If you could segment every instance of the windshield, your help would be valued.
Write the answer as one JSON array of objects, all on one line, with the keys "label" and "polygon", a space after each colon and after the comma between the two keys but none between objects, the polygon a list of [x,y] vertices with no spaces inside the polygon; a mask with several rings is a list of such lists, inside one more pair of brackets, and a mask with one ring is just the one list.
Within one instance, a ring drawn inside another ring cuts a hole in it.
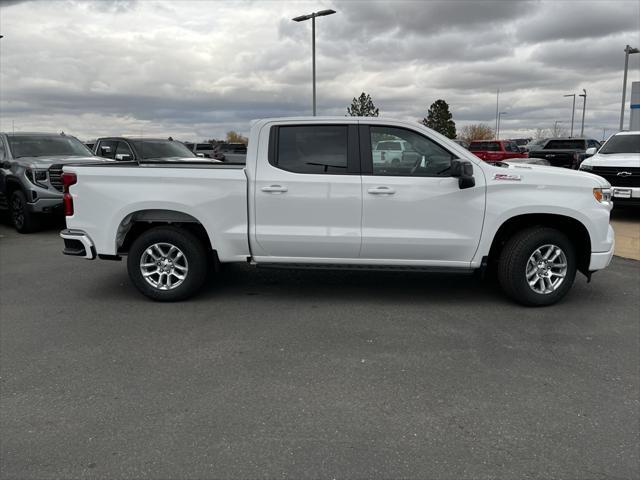
[{"label": "windshield", "polygon": [[632,153],[640,153],[640,134],[635,134],[633,135],[616,135],[610,138],[600,150],[598,154],[609,154]]},{"label": "windshield", "polygon": [[176,158],[176,157],[189,159],[198,158],[197,156],[181,143],[175,141],[165,140],[134,140],[132,142],[141,159]]},{"label": "windshield", "polygon": [[7,135],[10,149],[14,158],[29,157],[54,156],[93,156],[93,153],[81,142],[77,139],[73,137],[58,135]]}]

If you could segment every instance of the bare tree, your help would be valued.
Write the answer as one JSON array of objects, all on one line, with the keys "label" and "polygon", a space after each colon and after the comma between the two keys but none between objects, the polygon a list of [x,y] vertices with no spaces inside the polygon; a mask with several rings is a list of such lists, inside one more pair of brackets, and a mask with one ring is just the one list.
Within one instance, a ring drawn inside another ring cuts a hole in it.
[{"label": "bare tree", "polygon": [[229,131],[226,135],[226,141],[229,143],[242,143],[246,145],[248,144],[248,138],[234,131]]},{"label": "bare tree", "polygon": [[489,126],[485,124],[482,123],[478,124],[473,124],[464,126],[460,129],[457,137],[469,143],[475,140],[489,140],[494,138],[494,130]]}]

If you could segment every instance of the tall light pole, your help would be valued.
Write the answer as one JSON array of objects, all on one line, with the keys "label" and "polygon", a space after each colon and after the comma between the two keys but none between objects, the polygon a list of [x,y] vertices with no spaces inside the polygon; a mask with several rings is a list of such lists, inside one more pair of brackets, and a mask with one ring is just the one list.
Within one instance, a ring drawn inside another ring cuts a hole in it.
[{"label": "tall light pole", "polygon": [[627,82],[628,62],[629,55],[632,54],[639,53],[640,51],[638,48],[633,48],[626,44],[625,50],[625,61],[623,81],[622,100],[619,130],[622,131],[623,129],[624,116],[626,95]]},{"label": "tall light pole", "polygon": [[573,94],[568,94],[563,96],[566,97],[573,97],[572,117],[571,124],[571,129],[570,138],[573,137],[574,118],[575,112],[575,105],[576,95],[575,93]]},{"label": "tall light pole", "polygon": [[496,94],[496,116],[495,129],[496,139],[499,137],[497,137],[499,126],[499,89],[498,87]]},{"label": "tall light pole", "polygon": [[499,140],[500,122],[501,118],[502,115],[506,115],[508,113],[506,112],[499,112],[498,114],[497,131],[496,136],[496,140]]},{"label": "tall light pole", "polygon": [[331,9],[329,9],[316,12],[310,14],[299,16],[292,19],[293,21],[300,22],[312,19],[312,71],[313,93],[313,116],[316,116],[316,65],[315,42],[315,21],[316,17],[323,16],[331,15],[337,12]]},{"label": "tall light pole", "polygon": [[583,100],[583,108],[581,126],[581,131],[580,136],[583,137],[584,133],[584,124],[585,114],[586,104],[587,94],[586,89],[583,89],[584,94],[579,94],[580,97],[584,97]]}]

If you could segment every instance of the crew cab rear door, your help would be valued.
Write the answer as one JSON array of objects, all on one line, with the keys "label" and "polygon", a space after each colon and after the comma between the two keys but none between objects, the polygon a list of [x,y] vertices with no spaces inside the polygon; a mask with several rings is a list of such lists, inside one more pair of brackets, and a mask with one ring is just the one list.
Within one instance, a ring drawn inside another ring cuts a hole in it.
[{"label": "crew cab rear door", "polygon": [[[360,147],[362,158],[362,184],[363,206],[361,259],[371,259],[385,264],[396,263],[408,265],[422,265],[459,267],[470,264],[479,243],[483,222],[485,206],[485,180],[480,168],[474,165],[475,187],[460,189],[458,179],[450,176],[451,161],[457,156],[427,135],[412,129],[379,123],[360,125]],[[371,148],[382,139],[406,141],[408,147],[399,163],[372,162]]]},{"label": "crew cab rear door", "polygon": [[362,193],[359,166],[357,121],[347,121],[324,124],[299,122],[270,126],[268,159],[258,158],[254,194],[255,229],[254,258],[260,262],[303,262],[315,259],[341,259],[358,258],[361,240]]}]

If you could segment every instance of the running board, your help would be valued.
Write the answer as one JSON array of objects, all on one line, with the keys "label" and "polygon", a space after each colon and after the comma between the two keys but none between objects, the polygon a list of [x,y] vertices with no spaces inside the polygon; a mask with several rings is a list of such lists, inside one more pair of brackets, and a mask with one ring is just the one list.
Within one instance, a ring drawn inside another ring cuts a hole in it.
[{"label": "running board", "polygon": [[259,268],[272,269],[289,269],[312,270],[330,270],[363,271],[405,272],[440,273],[471,274],[475,272],[475,268],[424,266],[386,265],[337,264],[302,263],[253,263],[253,265]]}]

